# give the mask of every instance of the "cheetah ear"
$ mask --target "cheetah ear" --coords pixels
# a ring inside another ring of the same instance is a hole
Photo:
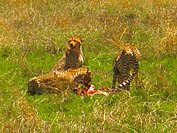
[[[71,39],[71,38],[66,39],[68,40],[69,43]]]
[[[82,36],[74,34],[74,37],[78,38],[81,42],[82,44],[83,40],[84,39],[80,39],[82,38]]]
[[[77,37],[80,41],[82,44],[83,40],[82,38],[81,40],[82,37],[74,35],[74,37]]]
[[[82,39],[83,37],[79,35],[78,38],[80,39],[81,43],[85,40]]]
[[[83,39],[80,39],[82,44],[83,40]]]
[[[91,74],[91,72],[90,68],[87,68],[87,73]]]

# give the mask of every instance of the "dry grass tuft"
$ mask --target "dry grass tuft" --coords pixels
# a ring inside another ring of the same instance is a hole
[[[161,51],[159,52],[163,52],[160,54],[167,55],[176,55],[177,53],[177,29],[175,28],[167,28],[165,32],[165,35],[162,39],[160,43],[160,49]]]

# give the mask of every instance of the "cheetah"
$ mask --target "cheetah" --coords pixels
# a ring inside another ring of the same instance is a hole
[[[69,45],[68,45],[64,54],[62,57],[52,69],[49,73],[51,73],[59,71],[64,71],[68,69],[75,69],[81,67],[83,62],[83,55],[82,48],[81,43],[82,45],[82,40],[79,38],[75,36],[71,38],[70,37],[68,41]]]
[[[132,45],[128,45],[126,46],[125,46],[122,52],[116,59],[114,63],[113,70],[113,75],[112,88],[113,90],[120,89],[124,89],[128,90],[130,89],[130,85],[131,81],[135,78],[137,84],[138,78],[139,62],[140,54],[139,50],[134,46]],[[119,84],[116,88],[116,82],[120,83]],[[131,73],[132,71],[132,75]]]
[[[28,93],[32,95],[37,94],[41,94],[46,92],[49,93],[60,93],[64,91],[70,90],[75,91],[80,84],[87,87],[91,81],[92,77],[91,76],[91,72],[89,68],[78,68],[76,69],[69,69],[65,71],[63,71],[52,73],[47,74],[32,78],[28,83]]]

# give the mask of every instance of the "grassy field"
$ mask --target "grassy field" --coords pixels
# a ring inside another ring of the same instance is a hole
[[[48,132],[84,132],[88,133],[93,132],[105,133],[114,132],[143,132],[148,133],[161,132],[172,133],[177,132],[177,32],[177,0],[92,0],[0,0],[0,106],[0,132]],[[61,95],[47,94],[30,96],[27,92],[27,84],[29,79],[35,76],[47,73],[63,54],[67,43],[67,39],[74,35],[76,35],[83,39],[83,50],[85,58],[84,66],[90,68],[93,74],[93,78],[92,83],[98,88],[105,86],[111,87],[112,77],[112,67],[114,58],[120,53],[121,49],[117,46],[108,40],[112,39],[119,43],[131,43],[138,47],[142,55],[140,62],[140,79],[142,87],[136,88],[134,81],[130,91],[123,91],[110,96],[79,96],[71,93],[66,96]]]

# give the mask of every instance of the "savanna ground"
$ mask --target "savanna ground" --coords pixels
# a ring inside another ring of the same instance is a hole
[[[170,132],[177,132],[177,53],[177,0],[91,0],[1,0],[0,3],[0,119],[0,132],[107,132]],[[131,43],[137,46],[142,54],[140,62],[140,78],[142,86],[137,89],[133,81],[130,91],[123,91],[107,97],[101,96],[79,96],[71,93],[65,96],[61,95],[47,94],[30,96],[27,92],[27,82],[32,77],[47,73],[62,55],[67,44],[67,38],[77,35],[83,39],[83,50],[85,57],[85,61],[84,66],[90,68],[93,74],[93,78],[92,83],[98,88],[105,86],[111,86],[112,78],[112,67],[114,58],[120,53],[121,49],[108,40],[113,38],[116,42]]]

